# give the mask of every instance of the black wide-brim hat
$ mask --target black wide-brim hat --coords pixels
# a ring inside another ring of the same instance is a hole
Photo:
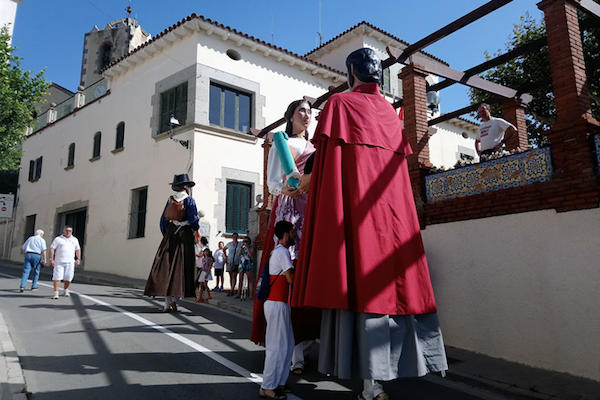
[[[191,181],[187,173],[185,173],[183,174],[174,175],[173,181],[171,182],[171,186],[188,186],[192,187],[195,186],[195,182]]]

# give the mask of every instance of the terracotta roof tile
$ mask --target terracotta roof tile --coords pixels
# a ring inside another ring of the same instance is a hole
[[[161,32],[148,41],[132,50],[127,54],[113,61],[100,72],[103,72],[109,69],[128,57],[151,44],[185,23],[197,19],[209,23],[215,26],[270,48],[284,53],[300,60],[341,75],[345,75],[345,73],[325,65],[311,60],[284,48],[274,45],[225,25],[218,23],[218,22],[194,13],[184,18]]]

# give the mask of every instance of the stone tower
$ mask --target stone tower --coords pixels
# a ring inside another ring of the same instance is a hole
[[[151,36],[142,29],[135,18],[127,17],[109,23],[101,30],[96,26],[89,32],[85,34],[83,52],[80,84],[86,87],[94,83],[102,78],[100,71],[113,61],[125,55],[130,51],[141,45],[152,38]]]

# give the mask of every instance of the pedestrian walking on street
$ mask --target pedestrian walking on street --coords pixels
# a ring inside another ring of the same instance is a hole
[[[37,284],[39,277],[41,264],[46,264],[46,251],[47,249],[46,242],[43,238],[44,234],[44,230],[37,229],[34,236],[30,236],[25,242],[22,247],[22,250],[25,255],[24,262],[23,272],[20,287],[20,292],[23,292],[26,288],[27,281],[30,274],[32,274],[32,281],[31,290],[33,291],[37,290]]]
[[[53,287],[54,293],[52,299],[59,299],[59,293],[60,281],[63,281],[64,296],[69,298],[70,294],[69,286],[74,276],[74,271],[75,265],[80,265],[81,259],[81,250],[78,239],[72,235],[73,229],[70,225],[66,225],[63,230],[63,234],[55,238],[51,244],[50,249],[50,262],[53,268]]]
[[[171,186],[174,192],[169,198],[160,219],[160,227],[163,237],[154,259],[144,292],[145,296],[165,296],[165,301],[162,312],[177,311],[177,299],[195,296],[195,259],[194,232],[199,229],[199,218],[195,201],[191,196],[191,189],[195,184],[186,173],[174,176]]]

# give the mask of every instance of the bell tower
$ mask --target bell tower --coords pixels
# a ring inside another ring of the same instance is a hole
[[[80,85],[85,87],[94,83],[102,78],[101,70],[117,59],[127,54],[132,50],[150,40],[151,36],[138,24],[137,19],[131,17],[132,10],[130,6],[126,9],[127,13],[127,17],[110,22],[102,30],[96,26],[89,32],[84,35],[84,40],[82,62]]]

